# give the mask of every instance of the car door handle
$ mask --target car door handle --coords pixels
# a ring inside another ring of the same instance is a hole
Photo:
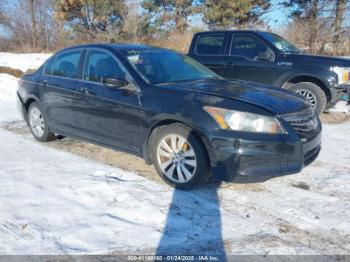
[[[46,86],[47,88],[48,82],[47,80],[43,80],[42,83],[42,84],[45,88]]]
[[[87,88],[81,88],[80,87],[79,92],[86,95],[94,95],[95,93]]]
[[[233,67],[234,65],[234,63],[232,62],[226,62],[225,61],[224,66],[229,67]]]

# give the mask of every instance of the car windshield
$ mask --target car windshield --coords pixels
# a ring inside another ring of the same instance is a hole
[[[266,40],[273,44],[275,47],[281,51],[285,52],[294,53],[302,53],[303,51],[299,49],[285,39],[277,35],[271,33],[261,32],[261,36]]]
[[[189,57],[175,52],[159,49],[130,49],[122,51],[122,53],[127,59],[133,67],[141,76],[148,83],[155,85],[178,82],[196,81],[210,79],[222,79],[220,77],[210,70]]]

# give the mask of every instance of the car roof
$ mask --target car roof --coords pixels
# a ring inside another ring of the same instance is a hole
[[[71,50],[79,48],[98,48],[109,49],[113,49],[117,51],[121,51],[131,49],[143,50],[150,49],[162,50],[166,50],[170,51],[170,49],[162,48],[149,45],[140,44],[120,43],[99,43],[97,44],[90,44],[78,45],[66,48],[59,51],[59,52],[64,51]]]
[[[220,30],[206,31],[198,32],[197,34],[214,33],[224,33],[229,32],[233,33],[237,32],[244,33],[268,33],[267,31],[255,30],[249,29],[251,30]]]

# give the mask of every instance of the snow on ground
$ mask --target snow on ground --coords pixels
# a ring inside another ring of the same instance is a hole
[[[339,112],[346,113],[350,112],[350,105],[345,101],[341,101],[339,102],[333,107],[328,110],[328,112]]]
[[[0,66],[5,66],[13,68],[22,70],[24,72],[28,70],[29,69],[35,69],[40,67],[52,54],[32,53],[34,54],[18,54],[12,53],[0,52]]]
[[[18,80],[17,78],[8,74],[1,74],[0,72],[0,99],[4,101],[13,100],[15,99],[16,95],[17,86]]]
[[[17,109],[16,108],[16,93],[18,80],[17,78],[7,74],[1,74],[0,72],[0,102],[1,106],[0,117],[0,122],[5,121],[18,120],[20,119],[20,115]],[[1,64],[1,59],[0,62]]]
[[[13,93],[18,80],[6,75],[0,75],[0,254],[102,254],[111,253],[144,254],[165,253],[202,254],[206,253],[247,254],[350,254],[350,122],[324,126],[323,147],[320,157],[311,165],[298,174],[270,180],[264,183],[243,185],[230,183],[214,184],[189,192],[174,190],[166,185],[123,170],[49,147],[44,143],[38,143],[28,134],[18,134],[8,131],[4,126],[19,120]],[[24,122],[15,122],[23,127]]]

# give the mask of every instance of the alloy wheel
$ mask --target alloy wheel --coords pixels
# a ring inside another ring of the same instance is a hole
[[[185,183],[192,179],[196,171],[197,165],[197,161],[195,153],[192,147],[187,140],[183,137],[179,135],[175,134],[171,134],[164,137],[160,142],[157,148],[157,158],[158,164],[162,172],[167,178],[176,183]]]
[[[313,108],[316,108],[317,106],[317,99],[315,95],[316,94],[314,94],[308,90],[304,89],[299,89],[301,90],[297,90],[296,92],[301,95],[311,104]]]
[[[44,119],[42,115],[40,110],[36,107],[34,107],[30,110],[29,115],[29,122],[31,129],[35,135],[35,136],[40,137],[42,137],[44,134],[45,126]]]

